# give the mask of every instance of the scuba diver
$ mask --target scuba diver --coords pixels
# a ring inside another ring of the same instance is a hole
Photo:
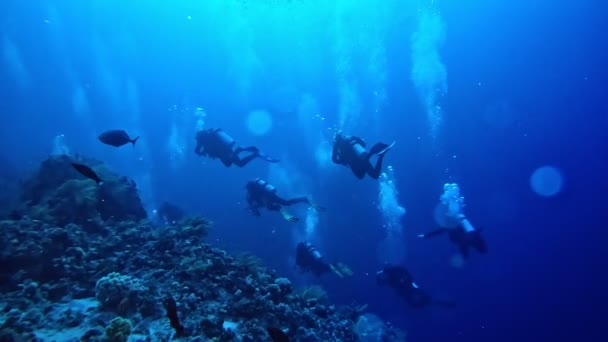
[[[339,262],[335,263],[326,263],[323,259],[321,253],[317,250],[315,246],[308,242],[301,242],[297,244],[296,253],[296,265],[303,271],[312,273],[317,277],[323,274],[331,271],[341,278],[352,276],[353,274],[349,267],[344,264]]]
[[[165,201],[159,207],[156,212],[157,216],[161,221],[162,223],[167,224],[174,224],[183,219],[185,215],[182,209],[173,204]]]
[[[488,248],[485,240],[481,235],[481,230],[476,230],[464,214],[464,209],[466,205],[464,197],[460,193],[460,186],[456,183],[445,183],[443,187],[444,191],[435,210],[435,218],[441,228],[425,234],[419,234],[418,238],[432,238],[447,233],[451,242],[457,246],[463,258],[468,258],[469,254],[469,249],[472,247],[482,254],[487,254]]]
[[[433,300],[431,296],[423,290],[414,282],[412,277],[408,270],[401,266],[387,265],[380,271],[376,275],[377,284],[381,286],[387,286],[393,288],[399,296],[403,297],[409,305],[415,308],[422,308],[433,304],[448,308],[452,308],[455,307],[455,303],[451,301],[441,301]]]
[[[379,178],[381,172],[382,164],[385,153],[393,147],[395,142],[389,145],[382,143],[378,143],[373,146],[369,152],[365,151],[366,144],[363,139],[355,136],[344,136],[339,131],[335,138],[332,153],[332,160],[334,163],[350,167],[357,178],[362,179],[366,174],[375,179]],[[371,165],[370,159],[374,155],[378,156],[375,167]]]
[[[447,233],[450,241],[456,245],[464,258],[468,258],[469,254],[469,249],[472,247],[482,254],[487,254],[488,250],[485,239],[481,235],[481,230],[475,229],[467,218],[466,218],[464,214],[460,214],[457,216],[458,224],[455,228],[447,228],[443,227],[427,233],[418,235],[419,238],[432,238]]]
[[[263,207],[272,211],[279,211],[284,219],[290,222],[298,222],[300,219],[288,213],[283,207],[298,203],[306,203],[318,211],[322,211],[326,210],[307,197],[299,197],[291,199],[283,199],[276,194],[276,188],[267,182],[259,178],[255,179],[257,180],[250,181],[246,184],[248,208],[254,216],[261,216],[259,209]]]
[[[207,156],[213,159],[219,158],[226,167],[229,167],[233,164],[240,167],[244,166],[256,158],[260,158],[272,163],[280,162],[278,159],[271,158],[261,153],[258,148],[254,146],[246,147],[242,147],[237,145],[235,140],[220,128],[208,129],[199,131],[196,136],[197,144],[194,152],[201,156]],[[250,152],[252,153],[242,158],[238,155],[243,152]]]

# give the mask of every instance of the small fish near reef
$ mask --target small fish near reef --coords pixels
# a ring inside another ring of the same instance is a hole
[[[273,342],[289,342],[289,338],[286,333],[281,330],[281,329],[274,327],[269,327],[268,326],[267,331],[271,338]]]
[[[102,143],[116,147],[120,147],[128,143],[132,143],[134,146],[139,137],[139,136],[133,139],[131,139],[127,132],[123,130],[111,130],[101,133],[98,138]]]
[[[74,169],[84,176],[95,181],[98,184],[102,183],[102,181],[100,177],[89,167],[85,165],[76,163],[71,163]]]
[[[177,305],[175,301],[171,296],[167,296],[164,301],[163,304],[167,312],[167,317],[169,318],[171,327],[175,328],[175,337],[179,337],[184,336],[184,326],[182,326],[179,320],[177,310]]]

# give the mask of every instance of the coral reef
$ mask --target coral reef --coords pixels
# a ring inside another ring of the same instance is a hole
[[[128,338],[131,333],[132,327],[131,322],[127,319],[117,317],[112,320],[106,328],[104,332],[104,338],[109,342],[126,342]]]
[[[354,329],[363,311],[359,308],[338,308],[328,303],[324,290],[312,287],[303,292],[295,292],[290,281],[263,267],[259,259],[250,255],[233,256],[204,242],[211,223],[203,218],[188,217],[164,227],[158,227],[145,220],[139,210],[141,203],[131,182],[114,177],[100,165],[94,165],[107,187],[103,193],[111,195],[112,205],[99,205],[100,190],[94,182],[81,179],[66,166],[66,156],[46,160],[36,175],[24,184],[23,204],[20,217],[0,221],[0,316],[0,341],[165,341],[175,339],[186,341],[269,341],[267,327],[272,326],[284,331],[295,341],[359,341]],[[62,201],[77,205],[70,210]],[[93,224],[85,216],[96,217]],[[123,205],[121,210],[114,211],[117,204]],[[74,210],[87,210],[84,215]],[[167,305],[167,298],[176,299]]]
[[[111,172],[100,162],[95,160],[62,155],[53,156],[41,163],[38,169],[23,185],[21,196],[23,205],[16,210],[22,213],[26,213],[35,219],[62,226],[72,223],[84,225],[98,224],[99,221],[114,220],[139,220],[148,217],[139,197],[135,183],[127,178],[119,176]],[[99,175],[104,182],[98,185],[93,181],[82,176],[71,166],[72,162],[87,164]]]
[[[324,302],[328,300],[328,297],[326,292],[322,287],[317,285],[313,285],[302,289],[298,293],[302,299],[308,302]]]

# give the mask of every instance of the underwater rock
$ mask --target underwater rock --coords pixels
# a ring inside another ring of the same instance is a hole
[[[41,163],[39,169],[28,179],[22,184],[21,195],[22,205],[18,207],[17,211],[27,214],[36,219],[62,226],[71,223],[76,223],[84,225],[92,221],[113,219],[118,220],[139,220],[147,217],[134,182],[125,177],[118,176],[110,171],[99,161],[78,157],[62,156],[53,156]],[[100,177],[104,181],[99,184],[79,174],[70,164],[75,161],[90,166]]]
[[[129,340],[166,341],[176,336],[163,304],[168,295],[172,296],[185,334],[180,341],[266,341],[269,337],[266,328],[271,326],[284,330],[293,341],[357,341],[358,337],[353,329],[365,307],[336,308],[328,304],[326,293],[318,286],[296,293],[290,281],[265,268],[259,258],[251,255],[233,256],[204,242],[212,223],[202,217],[187,217],[166,227],[158,227],[147,221],[139,211],[140,200],[130,209],[94,206],[97,215],[93,221],[77,215],[70,221],[65,199],[56,198],[60,192],[73,187],[82,190],[95,186],[94,182],[82,179],[69,167],[63,167],[71,160],[66,157],[54,157],[44,162],[38,171],[39,177],[32,177],[26,185],[21,208],[25,209],[17,219],[1,221],[0,248],[0,330],[16,340],[123,341]],[[127,199],[138,195],[134,184],[114,175],[118,189],[110,191],[113,195],[123,193],[120,198]],[[74,197],[68,200],[86,210],[92,210],[90,205],[80,201],[99,200],[99,187],[81,198]],[[113,184],[101,165],[88,162],[106,183]],[[117,205],[125,202],[111,200]]]
[[[148,290],[139,279],[126,275],[122,275],[116,272],[113,272],[98,280],[95,288],[96,292],[96,298],[100,303],[102,308],[108,310],[113,311],[119,314],[124,314],[130,310],[129,306],[136,306],[140,300],[140,296]]]
[[[104,332],[104,337],[106,341],[111,342],[126,342],[130,334],[131,334],[132,328],[131,322],[127,319],[122,318],[118,317],[113,319],[110,323],[106,328]]]

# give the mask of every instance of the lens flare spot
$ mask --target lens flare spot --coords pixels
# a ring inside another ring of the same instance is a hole
[[[268,133],[272,127],[272,119],[270,115],[267,111],[263,110],[256,110],[249,113],[247,120],[247,126],[250,132],[255,135],[264,135]]]
[[[533,191],[537,194],[544,197],[549,197],[553,196],[557,194],[561,191],[563,184],[563,178],[562,174],[558,168],[551,166],[542,166],[534,171],[530,178],[530,185]]]

